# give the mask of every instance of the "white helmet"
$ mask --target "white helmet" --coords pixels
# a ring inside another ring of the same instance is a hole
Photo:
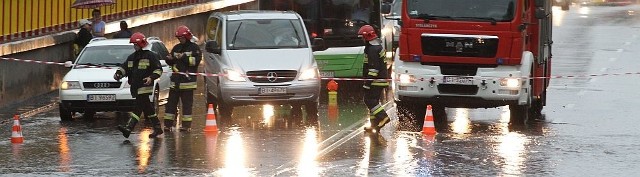
[[[78,21],[79,27],[80,28],[81,28],[85,25],[88,24],[92,24],[92,22],[86,19],[82,19]]]

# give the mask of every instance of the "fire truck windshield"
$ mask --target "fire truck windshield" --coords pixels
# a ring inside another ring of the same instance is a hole
[[[407,12],[411,18],[436,19],[468,21],[480,21],[505,22],[513,20],[515,12],[515,0],[419,0],[409,0],[407,6]]]

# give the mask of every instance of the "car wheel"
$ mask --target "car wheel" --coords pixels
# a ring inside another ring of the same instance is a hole
[[[71,121],[73,120],[72,113],[71,111],[70,111],[65,107],[61,104],[59,104],[59,113],[61,120],[61,121],[65,122],[67,121]]]
[[[528,107],[530,106],[524,105],[509,105],[510,115],[510,120],[509,124],[514,125],[525,125],[523,124],[527,121],[529,114]]]
[[[294,104],[292,104],[291,107],[292,107],[290,115],[291,115],[291,121],[296,125],[297,125],[301,124],[303,120],[302,105],[298,103]]]
[[[83,114],[83,118],[88,121],[90,121],[95,120],[95,116],[96,112],[94,111],[85,111]]]
[[[309,102],[304,104],[306,115],[307,113],[306,121],[307,125],[312,126],[317,126],[319,122],[318,121],[318,109],[319,103],[314,101],[313,102]]]
[[[219,103],[213,105],[217,106],[218,111],[217,112],[219,116],[217,116],[217,123],[219,123],[219,126],[226,126],[231,125],[232,121],[233,106],[225,104],[221,102],[217,102]]]

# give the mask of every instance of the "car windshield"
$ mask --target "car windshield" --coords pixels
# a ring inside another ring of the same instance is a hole
[[[264,49],[287,48],[302,48],[307,47],[307,39],[301,24],[299,20],[282,19],[274,20],[268,19],[260,20],[243,20],[229,21],[227,27],[227,47],[232,50],[237,49]]]
[[[110,66],[116,66],[122,64],[126,60],[128,56],[134,52],[134,49],[132,45],[112,45],[110,46],[97,46],[87,47],[82,53],[79,57],[77,64],[80,65]]]
[[[515,11],[515,0],[409,0],[407,6],[407,13],[413,18],[436,19],[454,20],[473,21],[509,21],[513,20]]]

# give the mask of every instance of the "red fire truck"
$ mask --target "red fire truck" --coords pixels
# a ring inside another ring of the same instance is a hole
[[[403,0],[401,16],[401,30],[398,55],[394,60],[393,79],[393,92],[400,120],[413,122],[413,130],[418,130],[422,125],[427,104],[432,105],[436,125],[440,123],[446,123],[445,107],[478,108],[490,108],[509,105],[511,124],[523,124],[529,119],[538,118],[542,109],[546,102],[546,88],[548,87],[551,68],[551,47],[552,41],[551,0]],[[382,7],[383,11],[389,7]]]

